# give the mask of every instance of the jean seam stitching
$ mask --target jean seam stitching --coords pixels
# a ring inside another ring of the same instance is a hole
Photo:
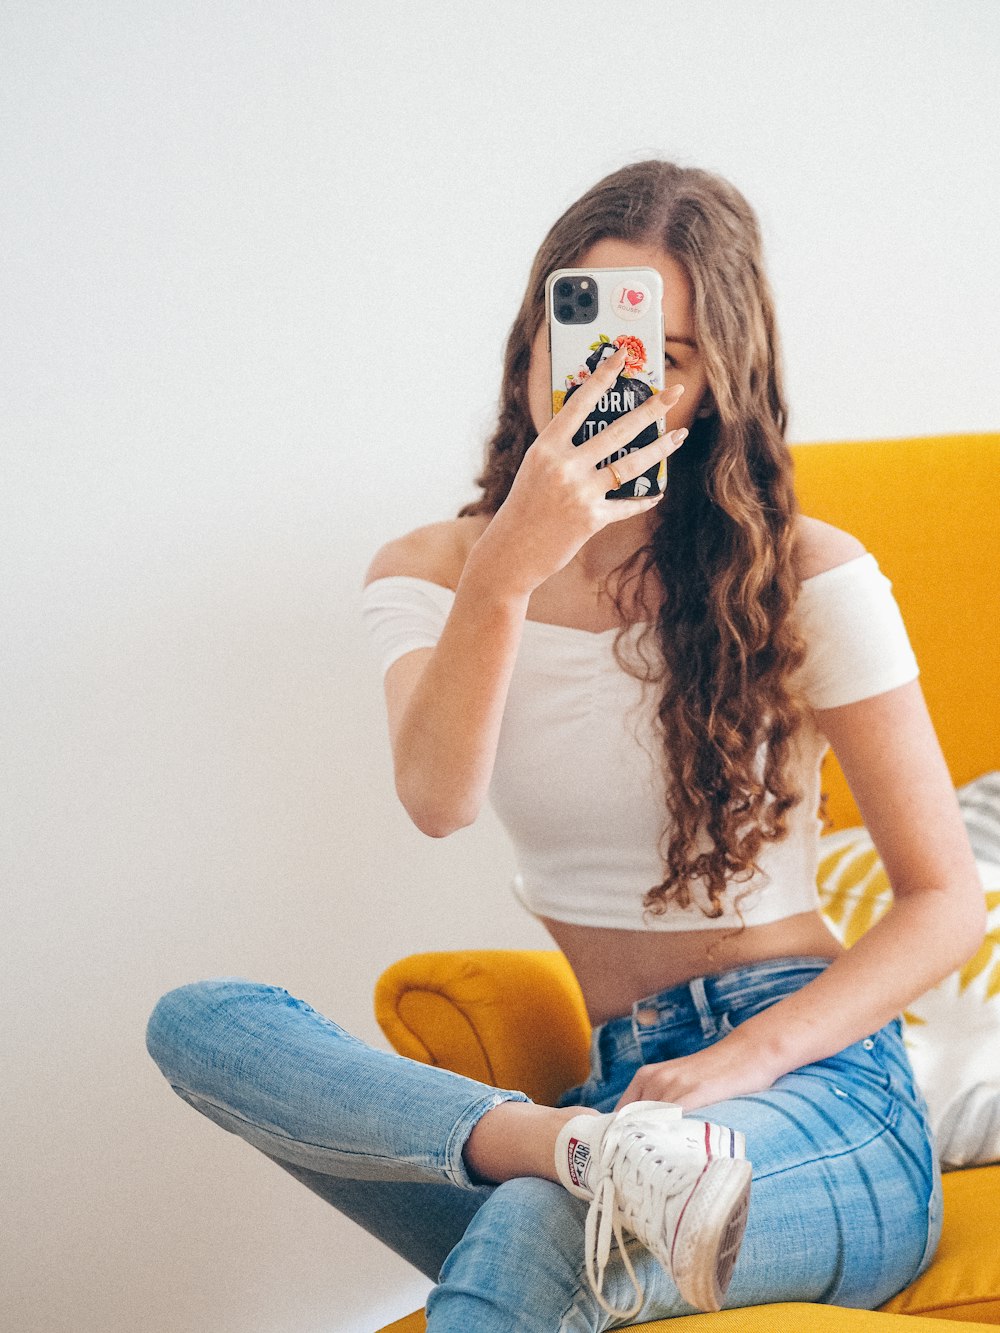
[[[193,1099],[220,1112],[250,1129],[261,1131],[292,1145],[296,1145],[349,1158],[369,1159],[388,1162],[407,1160],[370,1152],[364,1153],[320,1143],[304,1137],[293,1136],[281,1128],[249,1119],[225,1105],[217,1102],[201,1093],[196,1093],[170,1082],[171,1088],[186,1101]],[[433,1169],[444,1169],[442,1166]]]
[[[463,1111],[450,1132],[445,1147],[445,1159],[440,1168],[447,1176],[451,1183],[463,1188],[479,1188],[469,1175],[462,1158],[463,1149],[477,1123],[491,1110],[503,1103],[511,1101],[530,1102],[524,1093],[498,1090],[484,1095],[472,1103]]]
[[[297,1145],[341,1158],[413,1165],[442,1173],[451,1183],[467,1189],[479,1188],[464,1170],[457,1172],[449,1159],[456,1133],[466,1120],[468,1109],[463,1115],[449,1136],[446,1148],[447,1159],[443,1161],[421,1161],[372,1152],[362,1152],[317,1142],[307,1138],[292,1135],[278,1127],[252,1120],[203,1094],[193,1092],[170,1081],[171,1088],[186,1102],[193,1098],[252,1130],[257,1130],[290,1145]],[[500,1092],[488,1098],[489,1103],[472,1124],[462,1141],[462,1146],[480,1116],[502,1102],[512,1100],[528,1100],[524,1095],[514,1092],[504,1093]],[[472,1103],[473,1109],[480,1103]]]
[[[586,1275],[586,1256],[585,1254],[576,1271],[576,1285],[561,1313],[558,1325],[558,1333],[563,1333],[566,1327],[566,1322],[569,1317],[580,1309],[580,1301],[584,1294]],[[586,1282],[586,1289],[589,1293],[589,1282]]]
[[[566,1326],[566,1320],[576,1312],[584,1314],[580,1301],[586,1300],[597,1305],[586,1275],[586,1254],[576,1272],[576,1287],[562,1313],[558,1327],[558,1333],[562,1333]],[[626,1234],[624,1238],[626,1249],[649,1252],[647,1248],[637,1236]],[[648,1295],[640,1283],[641,1298],[644,1305]],[[643,1317],[643,1322],[649,1322],[650,1315],[643,1315],[641,1308],[639,1314],[633,1318]],[[598,1323],[606,1313],[598,1306]],[[654,1314],[650,1317],[654,1319],[660,1317]],[[611,1323],[604,1326],[610,1329]],[[639,1283],[638,1273],[636,1279]]]
[[[754,1182],[772,1179],[802,1168],[851,1156],[893,1131],[898,1117],[895,1117],[892,1121],[887,1123],[865,1140],[845,1148],[841,1151],[831,1152],[801,1160],[792,1165],[776,1169],[753,1177]]]

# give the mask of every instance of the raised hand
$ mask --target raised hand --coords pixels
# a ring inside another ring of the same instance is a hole
[[[490,546],[498,543],[505,574],[517,591],[528,593],[570,562],[587,540],[608,524],[646,512],[662,500],[662,496],[607,500],[606,493],[641,475],[677,449],[688,432],[672,431],[614,461],[616,483],[602,465],[676,405],[684,389],[678,385],[657,394],[624,414],[603,431],[577,447],[571,440],[600,398],[612,387],[625,363],[624,348],[612,356],[607,358],[544,428],[527,451],[507,497],[489,526]]]

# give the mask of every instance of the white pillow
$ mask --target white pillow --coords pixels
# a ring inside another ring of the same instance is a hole
[[[1000,861],[975,858],[986,896],[988,919],[985,941],[972,959],[913,1002],[904,1013],[904,1039],[918,1084],[925,1097],[944,1169],[1000,1162]],[[888,878],[867,830],[859,826],[822,837],[818,882],[821,908],[835,933],[849,948],[890,906],[892,895]]]

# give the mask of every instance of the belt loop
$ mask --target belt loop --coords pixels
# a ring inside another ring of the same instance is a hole
[[[709,1005],[706,994],[704,977],[696,977],[690,981],[689,988],[699,1019],[703,1036],[707,1039],[715,1037],[718,1032],[718,1025]]]
[[[603,1082],[604,1078],[604,1067],[605,1063],[602,1050],[602,1038],[606,1025],[602,1024],[592,1029],[590,1048],[590,1074],[596,1081]]]
[[[659,1028],[663,1015],[655,1011],[653,1001],[657,997],[649,997],[635,1002],[632,1006],[630,1016],[631,1035],[636,1056],[640,1061],[645,1061],[645,1041],[652,1027]],[[639,1019],[640,1013],[654,1014],[654,1023],[641,1023]]]
[[[637,1001],[632,1006],[630,1016],[630,1025],[632,1038],[636,1051],[642,1053],[642,1044],[638,1019],[638,1012],[641,1005],[641,1001]]]

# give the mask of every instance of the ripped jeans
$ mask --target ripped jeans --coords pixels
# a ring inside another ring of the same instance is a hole
[[[178,1095],[215,1123],[238,1135],[437,1282],[426,1304],[430,1333],[579,1333],[617,1326],[592,1297],[584,1272],[584,1221],[588,1205],[549,1180],[523,1177],[494,1187],[475,1184],[464,1167],[463,1147],[480,1116],[502,1101],[528,1098],[369,1047],[283,989],[238,979],[216,979],[179,987],[159,1000],[148,1023],[147,1048]],[[897,1019],[836,1055],[785,1074],[766,1091],[711,1104],[691,1114],[744,1132],[753,1176],[748,1224],[725,1307],[800,1301],[875,1309],[915,1279],[931,1262],[940,1236],[942,1211],[940,1170],[926,1110],[903,1045],[901,1019]],[[829,964],[826,958],[786,958],[748,965],[694,980],[637,1002],[630,1013],[594,1029],[590,1078],[560,1101],[610,1111],[640,1065],[695,1053],[813,978]],[[645,1296],[637,1322],[693,1313],[665,1271],[637,1241],[628,1248]],[[617,1251],[605,1275],[605,1297],[627,1306],[632,1287]]]

